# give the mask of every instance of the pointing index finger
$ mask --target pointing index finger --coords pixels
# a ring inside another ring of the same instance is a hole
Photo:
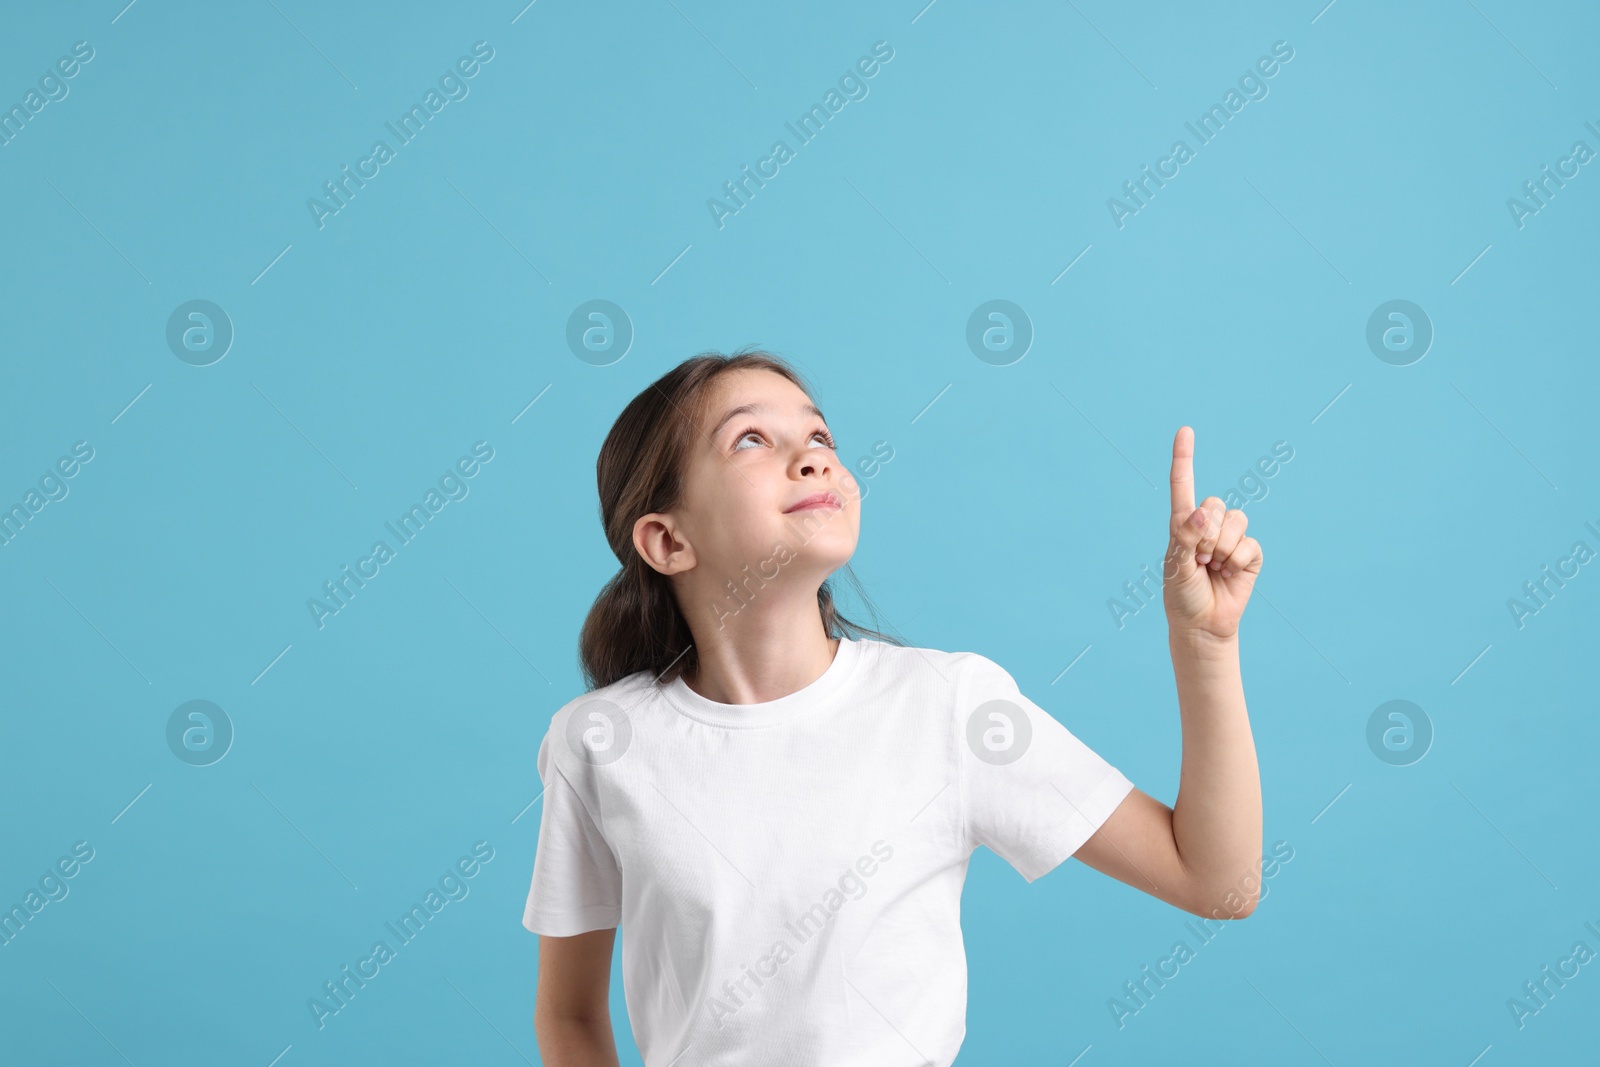
[[[1196,507],[1193,479],[1194,436],[1192,428],[1182,425],[1175,434],[1170,477],[1172,513],[1186,517],[1193,513]]]

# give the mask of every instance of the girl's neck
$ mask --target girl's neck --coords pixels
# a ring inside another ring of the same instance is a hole
[[[782,632],[769,629],[726,629],[696,643],[698,665],[692,677],[685,675],[684,680],[692,691],[710,700],[731,705],[763,703],[782,698],[811,684],[827,670],[837,653],[839,639],[827,636],[818,613],[812,612],[810,625]]]

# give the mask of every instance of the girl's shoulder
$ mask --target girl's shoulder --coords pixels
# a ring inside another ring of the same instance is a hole
[[[996,696],[1005,696],[1017,692],[1016,682],[1007,670],[994,660],[979,652],[964,650],[953,651],[921,646],[899,645],[872,639],[863,641],[863,659],[872,664],[873,673],[895,684],[915,683],[943,685],[959,703]]]
[[[922,646],[900,645],[874,639],[863,639],[861,643],[865,654],[874,658],[877,665],[883,669],[911,672],[922,670],[935,670],[946,676],[965,678],[1005,672],[995,661],[980,653],[966,650],[952,651]]]
[[[551,760],[556,759],[561,770],[568,770],[575,763],[593,765],[609,762],[627,750],[638,714],[650,704],[656,688],[651,671],[641,670],[609,684],[579,694],[560,706],[552,716],[540,744],[537,761],[541,779],[545,778]]]

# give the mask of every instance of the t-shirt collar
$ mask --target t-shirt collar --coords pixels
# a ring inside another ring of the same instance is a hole
[[[726,704],[708,699],[689,688],[680,675],[662,687],[668,702],[687,717],[713,725],[735,728],[769,726],[802,716],[824,705],[843,685],[862,653],[860,641],[841,636],[832,662],[819,677],[797,691],[770,701],[750,704]]]

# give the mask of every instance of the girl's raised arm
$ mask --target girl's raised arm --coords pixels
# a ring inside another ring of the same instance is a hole
[[[1179,794],[1172,809],[1136,788],[1074,856],[1086,864],[1187,911],[1214,918],[1241,918],[1251,914],[1260,896],[1262,812],[1259,772],[1240,675],[1238,624],[1264,560],[1257,540],[1244,536],[1246,516],[1212,495],[1196,508],[1193,484],[1193,430],[1185,425],[1175,435],[1170,481],[1172,506],[1163,590],[1182,727],[1183,747]]]

